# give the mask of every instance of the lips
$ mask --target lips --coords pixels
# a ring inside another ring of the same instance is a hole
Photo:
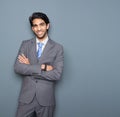
[[[40,31],[36,32],[36,36],[37,35],[40,37],[44,35],[44,32]]]
[[[43,32],[41,31],[37,31],[38,36],[39,35],[43,34]]]

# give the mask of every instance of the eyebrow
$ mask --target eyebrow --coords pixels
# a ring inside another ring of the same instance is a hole
[[[45,22],[42,22],[38,24],[34,23],[36,24],[33,23],[33,27],[34,26],[45,24]]]

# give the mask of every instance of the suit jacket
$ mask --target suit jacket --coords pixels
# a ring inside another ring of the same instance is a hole
[[[19,57],[17,56],[14,67],[15,72],[22,75],[23,79],[21,90],[19,98],[19,101],[23,103],[30,103],[33,99],[35,95],[36,95],[38,102],[42,105],[46,106],[55,105],[55,94],[54,96],[55,81],[59,80],[61,77],[63,69],[63,47],[59,44],[50,39],[48,41],[44,49],[40,58],[40,59],[37,58],[36,53],[36,39],[34,38],[32,39],[23,41],[19,50],[18,55],[22,54],[23,53],[30,61],[30,65],[20,63],[17,58]],[[48,63],[54,67],[54,69],[50,71],[42,71],[40,67],[40,65],[46,63]]]

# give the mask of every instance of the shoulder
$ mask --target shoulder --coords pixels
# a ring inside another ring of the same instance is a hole
[[[30,43],[35,42],[35,38],[30,38],[32,39],[24,40],[23,39],[22,43]]]
[[[26,48],[32,45],[32,43],[35,43],[35,38],[31,38],[33,39],[24,40],[21,42],[21,46],[19,47],[23,48]]]
[[[49,42],[55,46],[57,48],[63,48],[63,45],[51,39],[49,39]]]
[[[59,43],[50,39],[49,40],[49,44],[50,42],[52,46],[50,47],[53,47],[54,51],[55,52],[59,55],[63,55],[64,51],[63,46]]]
[[[21,44],[22,46],[25,45],[26,46],[27,45],[31,45],[31,44],[36,42],[35,38],[30,38],[32,39],[24,40],[23,40]]]

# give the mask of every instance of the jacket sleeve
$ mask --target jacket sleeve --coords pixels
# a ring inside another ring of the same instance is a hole
[[[37,74],[35,75],[39,78],[41,78],[45,80],[55,81],[60,79],[62,75],[63,69],[64,59],[63,52],[64,54],[63,49],[63,47],[61,46],[60,45],[57,51],[57,54],[55,60],[53,64],[54,69],[50,71],[41,71]]]
[[[41,79],[44,80],[50,80],[52,81],[59,80],[61,77],[63,69],[63,59],[64,61],[63,52],[63,47],[61,46],[60,45],[57,49],[57,53],[54,61],[53,64],[54,69],[50,71],[42,71],[40,67],[42,63],[32,64],[29,65],[20,63],[18,60],[18,55],[22,54],[23,53],[27,58],[27,50],[26,46],[27,48],[26,44],[28,44],[24,41],[23,41],[20,48],[15,62],[14,67],[15,72],[22,75],[33,76],[35,78]]]
[[[40,75],[41,71],[40,66],[39,64],[31,65],[32,64],[29,65],[20,63],[18,60],[18,56],[22,54],[25,54],[23,55],[27,56],[27,48],[26,43],[27,45],[26,41],[23,41],[20,48],[17,56],[16,59],[14,66],[14,71],[19,74],[24,75],[30,75],[30,76],[34,74],[35,73],[39,73]]]

